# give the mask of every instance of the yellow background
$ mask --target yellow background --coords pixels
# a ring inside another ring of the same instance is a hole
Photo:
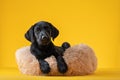
[[[31,27],[31,25],[37,22],[42,20],[50,22],[59,29],[60,33],[58,37],[57,37],[54,42],[57,46],[62,44],[62,42],[66,41],[70,42],[72,46],[78,44],[83,43],[88,45],[93,48],[95,52],[98,59],[98,68],[120,68],[120,45],[120,5],[120,1],[118,0],[0,0],[0,67],[8,67],[17,68],[17,66],[15,60],[15,54],[16,50],[22,47],[31,44],[24,37],[25,32]]]

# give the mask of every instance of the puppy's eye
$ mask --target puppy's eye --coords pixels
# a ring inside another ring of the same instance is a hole
[[[48,29],[48,26],[44,26],[44,29]]]
[[[49,32],[50,30],[51,29],[47,26],[45,26],[44,29]]]
[[[36,31],[41,31],[41,29],[40,28],[36,28]]]

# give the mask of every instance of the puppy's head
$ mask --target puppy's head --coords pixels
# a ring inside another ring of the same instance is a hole
[[[52,24],[44,21],[40,21],[42,22],[39,22],[35,24],[26,32],[25,37],[25,38],[31,42],[37,42],[39,46],[40,45],[48,45],[51,41],[51,37],[53,40],[58,36],[59,32]]]

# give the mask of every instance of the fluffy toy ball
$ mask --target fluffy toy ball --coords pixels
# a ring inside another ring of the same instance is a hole
[[[96,70],[97,66],[97,59],[95,55],[93,50],[88,46],[84,44],[79,44],[81,45],[77,45],[69,48],[64,52],[64,56],[63,56],[68,66],[68,70],[67,72],[63,74],[59,73],[58,69],[57,68],[56,58],[55,60],[54,56],[49,57],[45,59],[49,64],[51,69],[50,73],[46,74],[43,74],[40,69],[39,66],[39,64],[37,60],[30,52],[30,48],[29,46],[25,47],[22,48],[17,50],[16,53],[16,61],[18,65],[18,67],[21,73],[29,75],[49,75],[56,76],[61,75],[72,76],[77,75],[75,76],[80,75],[85,75],[93,73]]]

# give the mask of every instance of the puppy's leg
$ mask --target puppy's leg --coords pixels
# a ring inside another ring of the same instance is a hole
[[[39,62],[41,71],[44,73],[49,73],[50,72],[50,68],[48,62],[44,61],[46,60],[41,60],[40,58]]]
[[[57,66],[60,73],[65,73],[68,69],[67,65],[62,56],[58,55],[54,55],[57,61]]]
[[[68,69],[67,65],[62,57],[63,56],[58,56],[57,59],[57,63],[58,69],[61,73],[65,73]]]
[[[35,43],[33,46],[33,43],[30,49],[31,52],[36,58],[39,62],[41,71],[44,73],[49,73],[50,72],[50,68],[48,62],[45,61],[41,51],[37,48],[39,47],[36,47]]]
[[[66,49],[70,47],[70,44],[67,42],[65,42],[62,44],[62,48],[63,48],[65,52],[65,48]]]

